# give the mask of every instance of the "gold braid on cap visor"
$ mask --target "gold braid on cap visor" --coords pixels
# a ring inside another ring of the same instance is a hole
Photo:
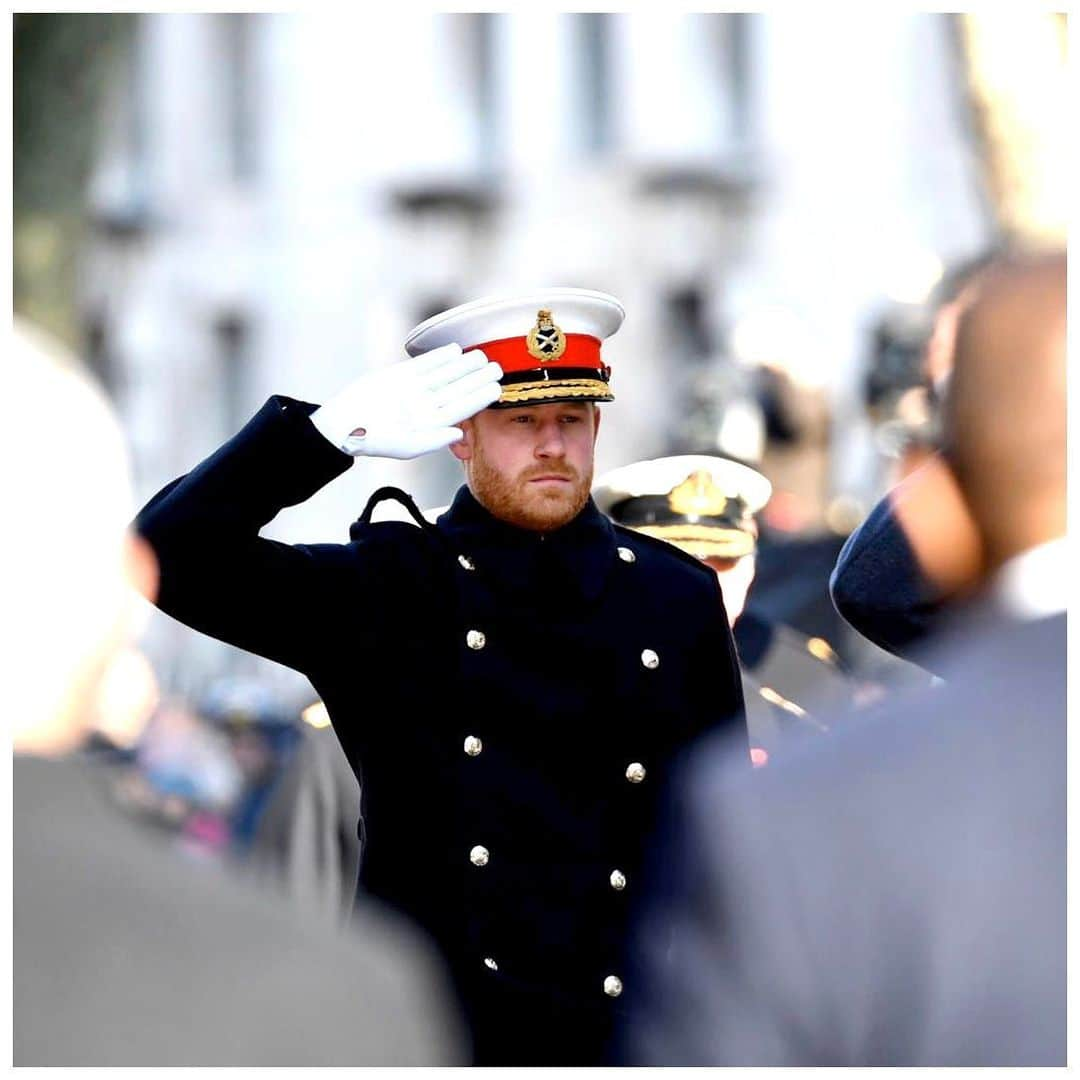
[[[567,379],[552,378],[511,383],[503,383],[501,396],[495,407],[502,407],[526,404],[552,400],[588,400],[600,402],[610,402],[615,400],[607,382],[599,379]]]
[[[668,542],[699,558],[713,557],[738,558],[750,553],[756,548],[755,538],[749,533],[740,529],[688,524],[630,525],[633,530]]]

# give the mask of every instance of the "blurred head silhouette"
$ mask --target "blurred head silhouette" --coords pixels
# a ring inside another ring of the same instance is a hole
[[[943,452],[922,469],[896,509],[925,574],[950,594],[970,593],[1011,558],[1066,534],[1066,257],[1061,253],[1018,255],[1000,259],[981,275],[978,293],[959,319],[953,368],[943,404]]]
[[[955,366],[944,410],[945,455],[958,481],[981,538],[987,570],[992,571],[1014,555],[1064,535],[1066,528],[1066,259],[1056,254],[1015,259],[987,272],[978,297],[958,326]]]
[[[4,423],[7,505],[17,509],[15,549],[5,561],[3,621],[12,652],[4,689],[13,725],[15,752],[56,755],[81,743],[90,728],[103,674],[131,632],[139,603],[130,585],[152,593],[156,574],[152,553],[125,531],[133,509],[128,460],[122,432],[105,397],[62,346],[20,320],[15,321],[7,386],[11,400],[18,403]]]

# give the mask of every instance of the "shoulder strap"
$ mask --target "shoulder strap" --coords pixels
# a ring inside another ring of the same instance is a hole
[[[416,523],[428,536],[435,537],[445,546],[445,539],[441,531],[424,517],[411,496],[401,489],[391,486],[385,486],[376,490],[370,497],[360,517],[350,529],[350,537],[358,527],[370,524],[374,510],[381,501],[394,500],[404,507]]]

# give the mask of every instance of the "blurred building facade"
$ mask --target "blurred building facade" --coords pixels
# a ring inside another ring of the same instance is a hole
[[[716,449],[760,457],[763,436],[746,375],[757,365],[777,365],[826,400],[831,421],[820,497],[877,495],[874,451],[859,391],[868,331],[884,302],[921,302],[944,264],[983,248],[994,230],[964,108],[955,42],[943,14],[831,13],[781,14],[344,14],[140,15],[129,61],[115,84],[89,194],[96,232],[82,263],[79,302],[94,365],[128,425],[142,498],[192,465],[240,427],[272,392],[319,402],[365,370],[400,358],[406,331],[436,310],[486,294],[552,283],[614,292],[628,308],[625,326],[606,348],[616,394],[598,446],[597,470],[668,452]],[[372,489],[401,483],[428,506],[446,503],[460,481],[459,467],[447,454],[408,463],[364,461],[309,502],[282,515],[268,533],[284,540],[342,540]],[[256,662],[157,617],[147,642],[167,684],[188,689],[225,670],[264,669]],[[265,664],[267,677],[286,687],[289,677]]]

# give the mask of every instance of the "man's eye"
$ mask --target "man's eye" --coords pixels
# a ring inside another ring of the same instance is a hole
[[[513,423],[522,423],[524,424],[531,423],[532,417],[527,414],[520,414],[520,415],[513,417]]]
[[[572,424],[576,424],[581,422],[581,417],[574,415],[568,415],[561,418],[563,423]]]

